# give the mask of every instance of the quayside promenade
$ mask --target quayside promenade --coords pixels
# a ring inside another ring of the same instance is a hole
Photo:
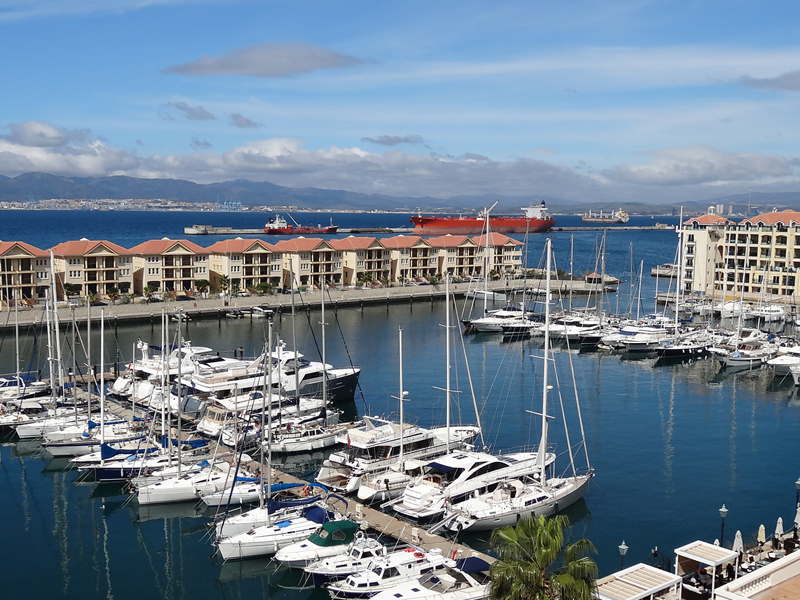
[[[163,310],[170,315],[182,311],[191,319],[225,318],[228,312],[238,308],[246,313],[245,318],[252,318],[249,312],[252,307],[259,306],[269,308],[279,315],[291,310],[292,294],[274,294],[269,295],[234,296],[198,298],[180,301],[160,301],[124,303],[107,301],[104,306],[92,306],[88,308],[83,304],[70,306],[65,302],[59,302],[58,314],[60,322],[67,322],[73,319],[80,323],[85,323],[89,314],[94,320],[103,314],[107,322],[117,323],[128,322],[157,322]],[[377,288],[330,289],[326,292],[325,303],[328,310],[335,310],[341,307],[360,308],[366,305],[392,305],[428,302],[444,298],[447,292],[443,283],[434,285],[385,287]],[[15,318],[21,327],[41,322],[45,319],[44,304],[37,304],[33,306],[20,306],[16,317],[13,309],[0,312],[0,329],[15,328]],[[506,293],[508,303],[521,302],[521,293],[527,282],[520,279],[504,279],[488,283],[489,290]],[[575,294],[584,295],[598,291],[598,285],[579,280],[558,282],[558,290],[561,295]],[[319,290],[295,293],[295,309],[299,310],[320,305],[321,299]],[[475,290],[478,284],[482,290],[485,284],[453,283],[449,292],[456,298],[464,298],[468,290]],[[536,292],[544,286],[544,280],[528,280],[527,285],[529,292]],[[492,308],[501,308],[505,302],[495,301]],[[482,300],[476,299],[476,305],[482,305]],[[607,286],[606,293],[615,291]]]

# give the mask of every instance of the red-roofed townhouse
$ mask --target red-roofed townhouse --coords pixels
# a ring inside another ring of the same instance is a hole
[[[442,274],[448,273],[452,277],[469,277],[475,274],[476,260],[478,248],[474,240],[466,235],[447,235],[428,238],[428,242],[438,254],[438,272]]]
[[[209,250],[187,240],[174,240],[165,238],[158,240],[150,240],[134,247],[130,251],[135,257],[134,291],[140,295],[146,287],[161,293],[170,292],[177,294],[187,291],[195,291],[195,280],[209,280],[210,275],[209,264]]]
[[[20,302],[33,303],[38,299],[43,299],[50,282],[50,267],[49,252],[40,249],[24,242],[0,242],[0,296],[2,307],[14,307],[13,299],[17,298]]]
[[[341,284],[343,268],[342,257],[342,251],[334,249],[328,241],[318,238],[299,237],[280,241],[274,245],[275,250],[280,251],[283,255],[283,287],[292,287],[291,274],[294,275],[294,287],[300,285],[305,286],[310,285],[319,287],[324,283]]]
[[[489,275],[494,272],[499,276],[513,274],[522,269],[522,253],[523,243],[500,233],[489,233],[487,241],[487,235],[476,236],[472,238],[478,249],[478,254],[476,260],[476,275]],[[482,267],[485,263],[488,267],[485,274]]]
[[[114,292],[123,294],[131,292],[133,285],[133,255],[131,251],[117,244],[103,240],[89,240],[83,237],[81,240],[64,242],[52,248],[54,259],[59,298],[65,299],[69,295],[87,297],[94,295],[105,297]]]
[[[245,289],[252,292],[265,290],[268,286],[280,286],[282,279],[283,263],[282,252],[275,250],[273,245],[259,239],[250,239],[237,238],[219,241],[206,249],[210,254],[211,286],[218,290],[220,276],[227,277],[231,290],[238,289]]]
[[[399,235],[382,239],[382,243],[391,253],[390,281],[417,280],[437,275],[439,265],[438,254],[425,239],[419,236],[412,236]]]
[[[388,281],[390,275],[391,257],[391,252],[384,247],[380,240],[374,237],[357,237],[352,235],[345,238],[328,240],[333,249],[342,253],[342,284],[347,285],[353,285],[359,282],[375,281],[373,282]]]

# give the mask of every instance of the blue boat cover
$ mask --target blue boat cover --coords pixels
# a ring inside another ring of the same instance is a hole
[[[304,514],[305,518],[315,523],[322,524],[330,519],[330,514],[322,508],[317,506],[315,506],[308,509]]]
[[[468,557],[468,558],[456,560],[456,564],[457,568],[465,573],[473,573],[489,571],[490,565],[482,559],[477,557]]]
[[[157,448],[148,448],[126,449],[115,449],[106,444],[101,444],[101,458],[104,460],[112,458],[119,455],[130,455],[134,456],[140,454],[149,453],[157,450]]]

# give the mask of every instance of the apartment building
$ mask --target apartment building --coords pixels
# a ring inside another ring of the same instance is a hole
[[[121,294],[128,293],[133,289],[134,273],[133,254],[126,248],[104,240],[93,241],[85,239],[64,242],[52,248],[57,284],[57,293],[60,299],[65,299],[69,295],[88,297],[92,295],[106,297],[114,290]]]
[[[0,308],[10,308],[14,306],[14,298],[21,303],[31,304],[45,297],[45,290],[50,286],[50,256],[49,252],[23,242],[0,242]]]
[[[488,275],[495,273],[499,276],[508,275],[518,272],[522,266],[522,253],[523,243],[503,234],[495,233],[472,238],[478,249],[476,260],[476,265],[487,266],[486,273],[481,272],[481,275]]]
[[[390,251],[390,281],[416,280],[429,277],[437,274],[439,265],[438,252],[434,250],[426,239],[419,236],[411,236],[400,235],[382,239],[382,243],[386,249]]]
[[[478,247],[474,240],[465,235],[448,235],[428,238],[428,242],[437,254],[438,265],[436,270],[443,275],[448,274],[452,277],[469,277],[475,274],[475,263],[478,252]]]
[[[683,251],[682,256],[684,273],[682,290],[687,291],[728,297],[738,295],[749,301],[761,298],[792,300],[800,294],[797,272],[800,267],[800,211],[785,210],[767,213],[742,220],[738,224],[713,214],[687,220],[681,231]]]
[[[258,239],[247,239],[237,238],[219,241],[206,249],[209,253],[210,279],[213,288],[219,289],[219,280],[221,276],[225,276],[231,289],[237,288],[253,292],[261,285],[281,286],[283,276],[283,255],[273,245]]]
[[[329,243],[334,250],[342,253],[342,284],[347,285],[354,285],[358,282],[374,281],[378,282],[388,280],[390,276],[391,258],[391,252],[375,237],[357,237],[352,235],[341,239],[332,239]]]
[[[320,287],[323,283],[332,284],[341,284],[343,280],[343,252],[334,248],[329,241],[319,238],[296,237],[291,239],[283,240],[273,245],[275,251],[282,253],[283,257],[283,272],[282,283],[284,287],[306,286],[310,285]],[[292,273],[294,277],[294,283],[291,278]]]
[[[158,240],[150,240],[134,247],[129,251],[135,260],[135,275],[133,280],[135,293],[141,294],[147,286],[157,292],[169,292],[180,293],[184,291],[195,291],[195,280],[210,280],[209,250],[186,240],[173,240],[166,238]]]

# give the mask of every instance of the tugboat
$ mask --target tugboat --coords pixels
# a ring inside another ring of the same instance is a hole
[[[332,218],[329,226],[316,225],[316,227],[310,226],[301,226],[289,215],[294,224],[290,224],[281,216],[276,214],[274,218],[270,218],[264,229],[264,233],[270,235],[285,235],[308,234],[336,234],[338,230],[338,226],[332,224]]]

